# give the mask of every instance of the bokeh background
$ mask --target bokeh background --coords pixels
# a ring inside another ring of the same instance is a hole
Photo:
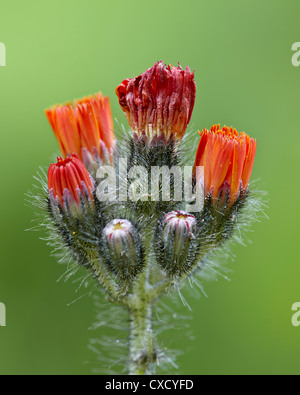
[[[114,92],[115,88],[124,78],[136,76],[162,58],[166,63],[187,65],[196,70],[197,96],[192,122],[196,130],[217,123],[232,125],[258,139],[258,150],[252,179],[260,179],[259,186],[269,193],[269,207],[266,211],[269,218],[254,224],[251,245],[232,247],[237,260],[231,264],[230,282],[222,279],[205,283],[206,298],[189,298],[192,314],[179,304],[178,312],[194,318],[190,322],[193,339],[183,330],[173,330],[174,346],[186,351],[177,360],[183,374],[300,374],[300,328],[291,326],[292,304],[300,301],[299,226],[299,114],[300,68],[291,66],[292,44],[300,39],[299,19],[300,3],[296,0],[279,1],[269,0],[242,1],[238,0],[132,1],[53,0],[48,2],[1,0],[0,41],[5,43],[7,51],[7,67],[0,67],[1,198],[0,255],[0,301],[7,305],[7,327],[0,327],[0,374],[91,374],[95,356],[87,347],[90,337],[101,337],[109,332],[103,327],[92,333],[88,329],[97,311],[86,291],[79,293],[82,298],[69,306],[78,296],[75,292],[77,285],[72,282],[56,282],[65,270],[50,255],[50,250],[36,232],[25,232],[31,225],[33,209],[25,205],[25,193],[30,189],[39,166],[47,166],[59,148],[43,113],[47,106],[100,91],[110,96],[114,116],[126,124]]]

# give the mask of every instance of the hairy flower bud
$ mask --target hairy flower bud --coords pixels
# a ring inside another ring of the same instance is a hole
[[[115,142],[113,127],[113,123],[109,98],[99,94],[78,100],[73,103],[67,103],[66,105],[56,106],[46,110],[46,115],[60,146],[63,157],[71,154],[76,153],[90,171],[92,166],[111,157],[112,152]]]
[[[142,245],[141,238],[137,230],[129,220],[121,219],[114,219],[106,225],[103,231],[104,254],[106,259],[106,262],[110,269],[122,282],[128,283],[143,269],[142,254]]]
[[[49,211],[54,224],[63,244],[69,248],[69,251],[79,264],[87,265],[91,265],[91,257],[96,256],[98,249],[98,230],[99,224],[98,215],[96,215],[96,206],[97,202],[94,199],[94,181],[85,167],[77,155],[73,154],[65,159],[59,157],[57,162],[50,165],[48,173],[49,206]]]
[[[256,141],[243,132],[239,134],[236,130],[225,126],[221,130],[219,125],[213,125],[210,131],[205,129],[201,132],[201,136],[195,162],[194,172],[196,175],[196,167],[204,166],[204,177],[205,191],[206,195],[210,194],[214,198],[218,198],[222,195],[228,195],[230,205],[234,202],[239,194],[247,190],[254,162],[256,150]]]
[[[82,206],[84,202],[88,203],[92,208],[94,204],[92,192],[94,187],[94,182],[84,165],[78,157],[77,155],[73,154],[73,155],[64,159],[59,157],[57,162],[50,165],[48,172],[48,189],[51,203],[55,206],[59,204],[64,212],[68,211],[73,214],[82,212]]]
[[[166,271],[169,275],[174,276],[188,272],[192,267],[196,251],[195,244],[193,241],[195,237],[194,233],[196,229],[197,221],[193,215],[183,211],[174,211],[166,214],[161,224],[159,232],[157,236],[158,245],[157,252],[157,260],[162,269]]]
[[[161,141],[165,142],[181,140],[190,121],[195,101],[196,89],[194,75],[187,66],[184,71],[181,67],[165,66],[161,60],[141,75],[131,79],[126,79],[115,89],[121,106],[123,110],[135,137],[139,138],[149,144],[153,144],[157,141]]]

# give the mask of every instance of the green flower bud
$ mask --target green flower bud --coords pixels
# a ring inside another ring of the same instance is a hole
[[[183,211],[174,211],[165,215],[160,227],[157,237],[157,259],[160,267],[172,277],[188,272],[191,268],[193,259],[196,251],[196,243],[193,242],[195,238],[194,233],[197,222],[196,218],[192,215]]]
[[[132,279],[136,277],[143,267],[143,258],[141,237],[140,237],[139,233],[132,223],[128,220],[122,219],[114,219],[106,225],[103,231],[103,243],[105,260],[110,270],[122,281],[126,283],[130,283]]]

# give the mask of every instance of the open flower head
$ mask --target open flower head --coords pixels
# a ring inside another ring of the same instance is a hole
[[[59,143],[63,157],[76,153],[88,168],[95,162],[103,161],[111,157],[115,141],[113,129],[113,123],[109,98],[100,93],[95,95],[62,105],[57,105],[45,111],[46,115],[57,139]]]
[[[194,173],[196,174],[196,167],[204,167],[204,174],[205,194],[211,194],[215,199],[222,193],[229,194],[231,202],[233,201],[241,191],[246,191],[248,187],[254,162],[256,150],[256,141],[243,132],[240,133],[233,128],[226,127],[220,128],[220,125],[213,125],[210,130],[204,129],[199,136],[201,136],[195,162]]]
[[[94,188],[94,182],[84,165],[76,154],[74,154],[64,159],[58,156],[57,162],[50,165],[48,172],[48,188],[51,201],[54,204],[60,203],[63,209],[67,207],[73,209],[80,209],[81,201],[83,199],[88,199],[93,206],[93,197],[92,192]]]
[[[157,140],[167,142],[171,140],[181,140],[190,121],[195,101],[196,87],[194,75],[187,66],[184,71],[181,67],[167,66],[160,61],[140,75],[132,79],[126,79],[116,88],[116,92],[123,111],[135,136],[140,138],[149,143],[153,143]]]

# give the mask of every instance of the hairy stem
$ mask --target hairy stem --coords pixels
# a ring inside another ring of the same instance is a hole
[[[151,300],[154,300],[160,297],[164,294],[168,292],[168,290],[172,287],[173,283],[171,279],[166,278],[162,280],[151,286],[151,287],[148,294]]]
[[[140,276],[135,286],[131,297],[129,306],[130,316],[130,356],[129,373],[132,375],[148,375],[153,373],[156,360],[156,356],[152,328],[152,302],[149,293],[149,285],[148,281],[149,271],[147,267],[146,269]]]
[[[131,321],[130,328],[131,326],[130,347],[130,358],[129,373],[132,375],[148,375],[153,373],[156,356],[153,340],[152,326],[151,322],[152,318],[152,307],[150,303],[146,303],[139,308],[131,310]]]
[[[100,284],[107,290],[109,295],[117,302],[121,301],[120,300],[119,292],[116,284],[112,278],[111,277],[106,268],[99,260],[95,259],[92,262],[92,268]]]

